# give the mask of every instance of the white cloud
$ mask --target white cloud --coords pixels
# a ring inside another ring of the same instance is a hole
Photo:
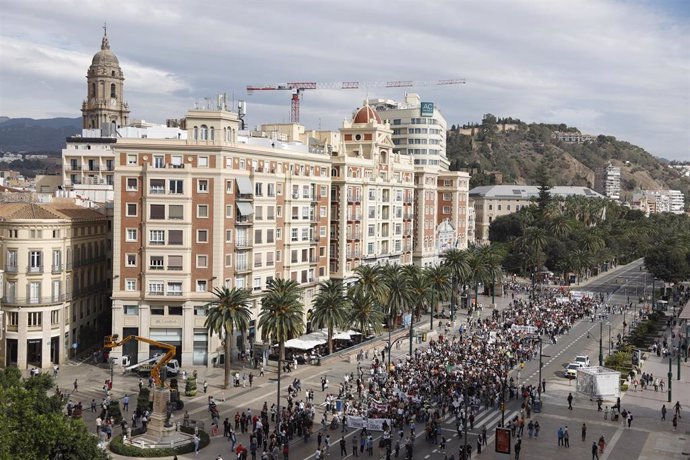
[[[104,10],[102,1],[56,0],[49,2],[0,0],[4,15],[0,36],[0,108],[11,116],[61,113],[71,107],[76,116],[85,90],[85,72],[100,43],[101,23],[107,19],[112,50],[117,54],[126,77],[126,95],[134,117],[158,120],[181,115],[196,100],[222,91],[249,101],[251,124],[286,120],[289,115],[290,92],[268,92],[246,97],[245,85],[298,80],[320,81],[467,78],[467,86],[417,88],[424,99],[436,101],[451,124],[479,120],[484,113],[519,117],[527,121],[565,122],[591,132],[611,134],[640,144],[655,154],[684,159],[690,156],[690,28],[687,9],[665,8],[666,2],[607,0],[462,1],[360,0],[337,2],[305,0],[249,2],[208,1],[200,4],[180,0],[150,1],[121,0],[116,8]],[[402,91],[361,91],[306,91],[302,105],[302,121],[310,128],[337,128],[365,96],[402,98]],[[53,97],[28,97],[32,93]]]

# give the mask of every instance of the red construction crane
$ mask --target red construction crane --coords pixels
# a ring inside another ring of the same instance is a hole
[[[291,123],[299,123],[300,105],[300,95],[304,90],[313,89],[334,89],[351,90],[363,88],[372,88],[376,87],[393,88],[415,87],[464,84],[467,82],[463,79],[449,79],[445,80],[423,81],[404,80],[381,82],[362,82],[354,81],[332,82],[295,82],[261,85],[248,85],[246,89],[249,95],[256,91],[292,90],[291,109]]]

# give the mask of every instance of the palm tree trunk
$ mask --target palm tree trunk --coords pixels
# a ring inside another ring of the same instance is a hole
[[[224,388],[228,389],[229,385],[231,371],[232,351],[232,338],[234,334],[234,330],[232,327],[229,331],[226,326],[225,333],[225,344],[224,377]]]
[[[430,333],[433,329],[433,319],[435,307],[435,294],[433,288],[431,294],[432,298],[430,304]]]
[[[329,326],[328,329],[328,346],[329,354],[330,356],[333,352],[333,338],[332,340],[333,334],[333,330],[332,326]]]
[[[281,409],[281,379],[282,363],[284,350],[284,346],[282,340],[279,344],[278,366],[277,377],[277,399],[276,422],[276,429],[279,434],[280,432],[278,429],[280,425]]]

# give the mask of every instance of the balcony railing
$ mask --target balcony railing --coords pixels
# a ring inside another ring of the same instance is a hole
[[[167,295],[170,296],[182,296],[182,292],[180,291],[169,291],[171,290],[167,291]]]
[[[62,264],[53,264],[52,266],[51,264],[51,269],[52,273],[58,273],[62,271]]]
[[[20,297],[8,295],[3,296],[2,301],[4,305],[12,306],[35,305],[48,305],[62,303],[72,298],[72,294],[61,294],[57,295],[50,295],[30,297]]]
[[[167,270],[170,271],[181,271],[183,270],[183,266],[181,265],[174,265],[176,266],[169,265],[168,267],[167,265]]]
[[[66,169],[69,171],[81,171],[82,167],[81,165],[74,165],[70,164],[69,166],[68,164]]]
[[[18,271],[18,267],[15,265],[6,265],[5,268],[5,272],[8,273],[17,273]]]
[[[235,246],[239,248],[239,247],[244,248],[248,248],[252,246],[252,243],[250,238],[237,238],[235,242]]]
[[[253,217],[241,216],[237,217],[235,221],[236,225],[252,225],[253,223]]]
[[[149,194],[165,194],[165,188],[163,187],[151,187],[149,190]]]
[[[154,290],[156,291],[148,291],[148,295],[151,296],[162,296],[164,295],[164,291]]]
[[[38,274],[43,273],[43,267],[42,265],[40,266],[28,266],[26,272],[29,274]]]

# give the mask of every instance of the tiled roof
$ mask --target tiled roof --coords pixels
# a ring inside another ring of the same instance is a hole
[[[0,203],[0,220],[29,220],[33,219],[40,220],[60,219],[77,220],[104,218],[104,215],[92,209],[85,208],[70,204],[60,203],[36,204],[38,203]]]

